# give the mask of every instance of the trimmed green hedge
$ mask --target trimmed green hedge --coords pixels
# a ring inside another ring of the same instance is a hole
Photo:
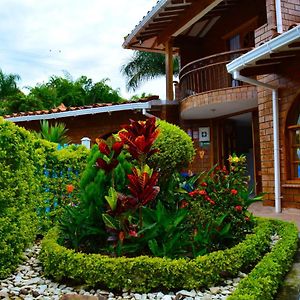
[[[13,123],[0,118],[0,240],[0,278],[4,278],[10,274],[19,263],[22,257],[22,252],[29,244],[33,242],[38,232],[43,232],[52,226],[59,210],[59,205],[63,202],[72,201],[75,192],[71,195],[66,195],[66,184],[72,184],[79,192],[79,177],[85,166],[87,156],[89,151],[84,147],[69,146],[65,149],[61,150],[57,150],[57,144],[52,143],[39,139],[34,135],[28,131],[18,126]],[[59,176],[47,176],[52,172],[56,172]],[[52,212],[50,214],[45,210],[49,208]]]
[[[57,280],[61,280],[67,278],[93,286],[98,284],[111,289],[119,289],[124,288],[133,290],[139,292],[143,292],[158,288],[175,289],[190,289],[213,285],[221,281],[223,276],[236,276],[239,271],[255,264],[269,248],[270,241],[270,237],[273,231],[273,222],[262,220],[255,229],[253,234],[249,234],[243,242],[230,249],[214,252],[207,255],[198,257],[195,259],[173,259],[142,256],[133,258],[128,258],[122,257],[114,258],[97,254],[91,254],[77,253],[58,244],[57,241],[59,233],[57,229],[51,230],[43,241],[40,259],[44,267],[45,275],[52,276]]]
[[[0,216],[0,279],[9,275],[19,263],[24,249],[28,245],[34,240],[38,224],[37,216],[35,210],[35,205],[41,204],[41,198],[39,184],[40,178],[37,174],[37,170],[36,165],[32,159],[35,155],[35,148],[33,142],[33,137],[28,131],[0,118]]]
[[[160,133],[154,143],[153,148],[158,148],[159,152],[155,154],[150,158],[150,162],[152,166],[159,168],[164,175],[169,175],[176,171],[178,172],[187,167],[188,165],[193,159],[195,155],[195,150],[193,144],[193,142],[186,132],[177,126],[162,120],[158,120],[157,123]]]
[[[298,229],[293,223],[289,223],[273,220],[277,232],[281,238],[270,252],[266,254],[263,258],[250,273],[246,278],[242,280],[233,294],[227,300],[272,300],[290,267],[293,261],[293,258],[297,249],[298,239]]]
[[[40,186],[43,200],[39,209],[39,232],[43,233],[53,226],[57,217],[61,215],[61,211],[64,206],[70,204],[71,202],[75,203],[79,201],[79,195],[80,191],[79,184],[82,173],[86,166],[88,155],[90,151],[84,146],[80,146],[70,145],[57,151],[57,144],[41,139],[37,139],[33,142],[36,149],[36,154],[35,158],[39,163],[38,173],[41,177]],[[67,193],[67,185],[72,185],[74,189],[73,193]]]

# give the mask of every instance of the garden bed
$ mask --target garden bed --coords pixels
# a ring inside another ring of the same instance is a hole
[[[141,256],[133,258],[119,257],[111,257],[98,254],[86,254],[65,248],[57,243],[58,230],[54,229],[44,238],[40,258],[46,275],[54,277],[58,281],[68,279],[94,286],[99,286],[111,289],[120,290],[124,288],[138,292],[143,292],[152,290],[189,289],[196,289],[214,285],[230,276],[236,276],[240,270],[252,268],[256,263],[260,261],[245,280],[244,279],[230,299],[269,299],[276,291],[283,277],[290,267],[297,245],[297,229],[295,225],[281,221],[265,220],[259,220],[258,224],[253,233],[246,236],[245,240],[232,248],[221,251],[217,251],[194,259],[175,259]],[[280,234],[281,239],[269,253],[271,234],[276,231]]]

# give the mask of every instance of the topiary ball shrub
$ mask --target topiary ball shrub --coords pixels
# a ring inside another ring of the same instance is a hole
[[[195,154],[195,150],[191,138],[181,129],[177,126],[162,120],[158,120],[157,123],[160,133],[159,135],[154,143],[153,147],[159,149],[159,152],[155,154],[151,157],[150,162],[151,166],[155,168],[159,168],[161,173],[161,177],[166,176],[175,172],[180,172],[183,168],[187,167],[189,163],[193,160]]]
[[[39,182],[40,178],[36,173],[35,155],[34,138],[28,131],[0,118],[0,220],[0,278],[7,277],[20,261],[22,253],[26,246],[34,240],[37,229],[37,217],[35,209],[40,200],[40,193]]]

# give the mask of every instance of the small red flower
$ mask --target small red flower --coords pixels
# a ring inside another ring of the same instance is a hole
[[[235,189],[231,189],[230,193],[233,195],[237,195],[238,191]]]
[[[211,201],[211,198],[210,197],[206,195],[205,198],[205,200],[210,201]]]
[[[209,201],[211,205],[215,205],[215,201],[213,200],[211,200]]]
[[[244,221],[248,221],[246,222],[250,221],[250,219],[247,215],[244,219],[246,220]]]
[[[201,194],[202,196],[207,195],[207,192],[205,190],[201,190],[198,192],[200,196]]]
[[[207,187],[207,183],[206,182],[202,182],[201,185],[203,187]]]
[[[194,228],[193,233],[193,234],[195,237],[198,233],[198,229],[196,228]]]
[[[129,232],[128,232],[130,236],[134,237],[138,237],[137,232],[134,230],[129,230]]]
[[[74,189],[74,186],[72,184],[68,184],[67,186],[66,184],[66,189],[67,193],[72,193]]]
[[[243,207],[239,205],[237,205],[236,207],[235,205],[235,210],[239,212],[241,212],[243,209]]]
[[[188,206],[189,205],[187,201],[183,200],[182,200],[180,204],[180,208],[182,209]]]
[[[189,196],[194,197],[198,195],[198,191],[197,190],[193,190],[195,191],[189,192]]]

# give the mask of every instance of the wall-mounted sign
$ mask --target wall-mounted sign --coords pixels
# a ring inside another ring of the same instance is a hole
[[[199,130],[199,141],[202,142],[210,142],[210,127],[200,127]]]

